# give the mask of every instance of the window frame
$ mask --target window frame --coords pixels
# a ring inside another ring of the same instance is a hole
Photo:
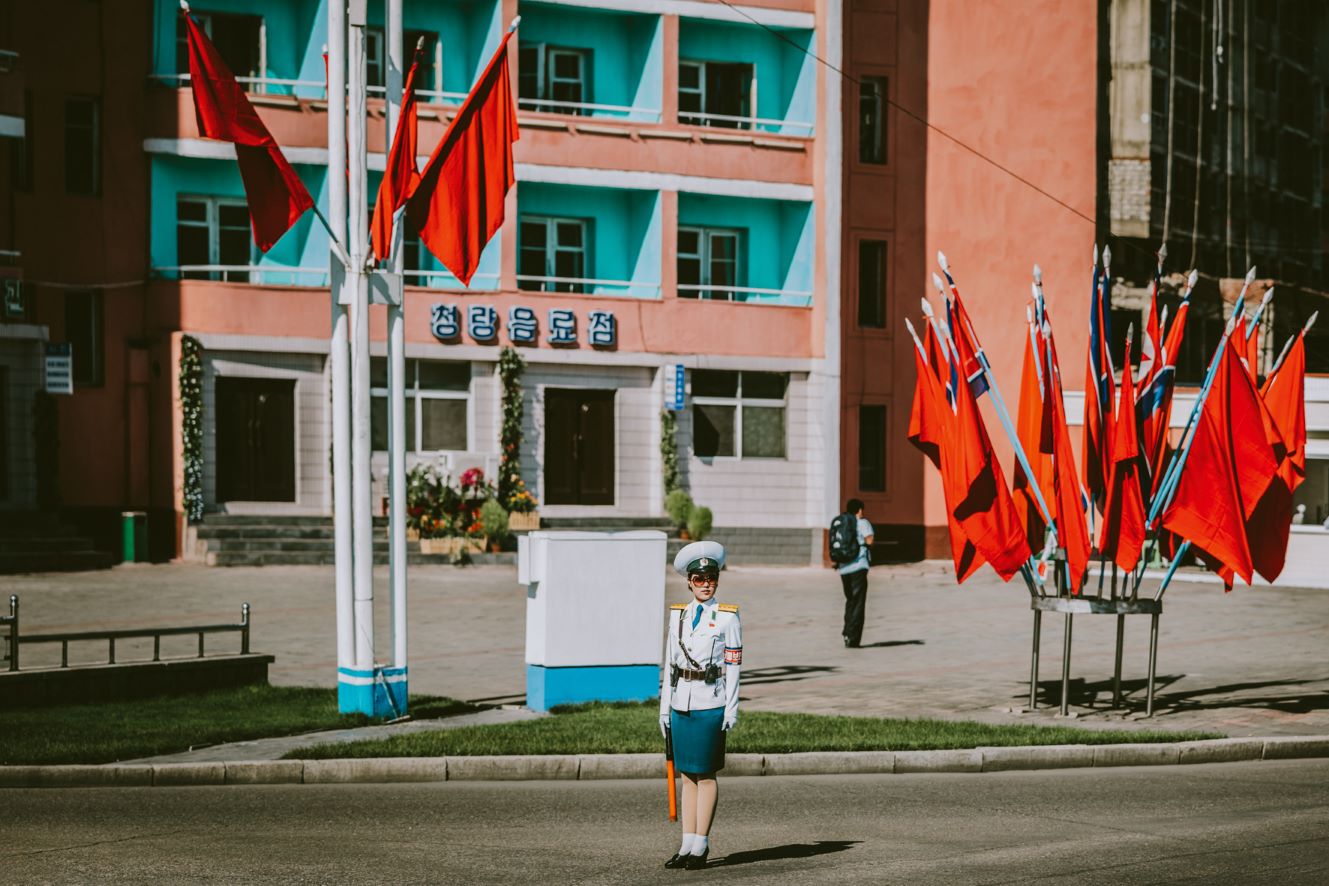
[[[101,131],[103,119],[101,97],[96,95],[70,94],[65,96],[64,111],[64,174],[66,195],[100,197],[102,188],[102,135]],[[89,176],[91,186],[86,190],[76,189],[71,182],[71,135],[73,131],[87,131],[91,145],[90,157],[91,169]],[[78,103],[85,103],[91,109],[92,123],[74,125],[70,120],[71,108]]]
[[[879,168],[889,166],[890,161],[888,116],[890,77],[884,74],[865,74],[860,76],[858,86],[858,106],[855,121],[855,133],[858,146],[856,153],[857,166]],[[866,97],[865,86],[872,85],[876,90],[878,144],[880,159],[865,159],[863,151],[865,118],[863,104]]]
[[[102,388],[105,383],[105,358],[106,352],[105,329],[105,301],[103,291],[94,289],[76,289],[65,292],[64,321],[65,325],[64,334],[65,341],[70,343],[73,365],[72,382],[75,388]],[[80,355],[77,348],[72,346],[70,331],[71,321],[71,304],[78,298],[86,298],[89,308],[88,313],[92,328],[89,333],[92,350],[91,356],[87,354]],[[91,366],[91,374],[80,379],[80,366]]]
[[[221,207],[243,207],[248,217],[248,203],[242,198],[188,194],[181,193],[176,195],[177,266],[185,267],[179,254],[179,231],[180,227],[205,228],[208,233],[208,265],[220,265],[221,241],[221,230],[220,214]],[[180,273],[180,279],[196,279],[226,282],[250,282],[250,271],[214,271]],[[185,221],[180,218],[179,204],[188,201],[205,205],[205,220],[201,223],[193,220]],[[250,235],[249,240],[249,260],[248,267],[253,268],[258,264],[255,254],[257,248]]]
[[[544,103],[561,101],[553,97],[553,88],[558,82],[576,83],[580,91],[579,105],[593,104],[593,48],[557,45],[544,42],[522,43],[519,47],[519,66],[521,52],[525,50],[535,54],[535,95],[521,95],[521,71],[518,76],[518,104],[526,110],[575,116],[590,116],[593,109],[586,107],[569,107]],[[561,55],[576,56],[579,61],[579,78],[575,81],[568,78],[556,77],[554,73],[555,59]]]
[[[864,403],[858,404],[857,451],[857,488],[860,492],[877,493],[887,493],[889,424],[890,420],[888,403]],[[881,473],[879,486],[868,486],[864,484],[864,413],[869,410],[879,411],[881,416],[880,459],[880,469]]]
[[[407,381],[405,388],[406,408],[414,413],[414,440],[409,441],[405,451],[409,453],[432,455],[444,452],[473,452],[474,436],[474,399],[472,395],[475,373],[470,361],[444,360],[439,361],[411,358],[406,361]],[[421,449],[423,438],[423,400],[461,400],[466,402],[465,448],[461,449]],[[468,374],[466,391],[420,387],[420,364],[427,362],[449,363],[466,366]],[[370,388],[372,415],[374,399],[387,400],[389,393],[388,386]],[[387,449],[372,449],[373,452],[387,452]]]
[[[890,334],[888,321],[890,288],[889,283],[889,265],[890,247],[888,238],[875,236],[858,236],[854,239],[857,245],[856,256],[857,275],[855,284],[856,328],[861,331],[869,330],[877,333]],[[864,268],[863,257],[864,247],[869,244],[879,245],[881,250],[880,275],[880,322],[875,324],[865,324],[863,308],[864,302]]]
[[[676,290],[680,298],[722,301],[738,301],[739,290],[745,288],[747,271],[746,229],[691,225],[678,225],[676,239]],[[734,259],[734,280],[731,289],[713,288],[713,241],[719,237],[733,237],[735,242]],[[686,257],[696,259],[699,264],[701,279],[694,283],[683,284],[677,269],[678,263]],[[698,238],[698,252],[684,252],[680,240],[684,233],[695,233]],[[691,290],[689,294],[682,293],[685,286]]]
[[[256,19],[255,73],[231,71],[237,77],[256,77],[261,79],[267,76],[267,17],[259,13],[237,12],[201,11],[191,9],[190,14],[210,41],[214,39],[214,19],[219,16],[226,17]],[[183,77],[189,75],[189,64],[187,34],[183,27],[183,19],[178,19],[176,39],[176,74]],[[267,84],[239,81],[243,91],[263,94],[267,92]],[[179,85],[183,87],[187,84],[182,81]],[[231,62],[224,59],[230,67]]]
[[[695,413],[691,414],[693,457],[715,461],[789,461],[789,389],[792,382],[792,373],[784,372],[772,373],[785,377],[784,396],[778,400],[771,398],[745,397],[743,390],[743,376],[749,372],[767,372],[763,370],[706,370],[734,372],[737,376],[736,394],[732,397],[716,396],[689,396],[692,406],[728,406],[735,408],[734,435],[734,451],[732,455],[697,455],[695,449],[696,422]],[[744,407],[767,408],[780,408],[784,415],[784,437],[781,455],[763,456],[743,454]],[[688,385],[691,392],[693,375],[697,370],[688,370]]]
[[[517,267],[518,271],[517,288],[523,291],[569,293],[586,293],[591,285],[587,283],[565,283],[551,282],[547,279],[532,280],[531,275],[520,274],[522,254],[527,248],[520,233],[525,226],[543,224],[545,228],[544,261],[544,278],[556,277],[557,260],[559,252],[577,252],[572,247],[560,247],[557,238],[559,224],[574,224],[580,227],[582,243],[580,249],[582,273],[580,280],[595,280],[592,261],[591,238],[593,234],[593,219],[532,214],[519,216],[518,222]]]
[[[758,87],[757,66],[755,62],[709,60],[701,59],[680,59],[678,63],[677,111],[678,123],[703,127],[755,131],[758,117]],[[712,97],[707,87],[708,67],[717,65],[729,67],[748,67],[749,85],[748,94],[740,100],[748,103],[748,114],[725,115],[708,107],[709,102]],[[698,74],[698,85],[695,89],[682,87],[682,71],[684,67],[694,67]],[[682,111],[682,97],[685,93],[699,96],[699,111]]]

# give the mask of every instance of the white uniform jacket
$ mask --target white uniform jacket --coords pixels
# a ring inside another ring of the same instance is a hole
[[[736,605],[719,603],[713,598],[705,603],[678,604],[671,606],[665,652],[660,700],[660,715],[667,715],[671,707],[680,711],[705,710],[724,707],[726,722],[736,722],[738,702],[742,647],[739,613]],[[703,669],[712,664],[721,666],[721,676],[714,684],[681,678],[671,690],[672,665],[684,669]]]

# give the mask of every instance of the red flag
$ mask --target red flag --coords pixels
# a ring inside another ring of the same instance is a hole
[[[1241,576],[1249,584],[1256,569],[1271,582],[1281,570],[1290,522],[1290,494],[1277,475],[1284,456],[1273,424],[1230,338],[1198,420],[1189,457],[1182,471],[1174,497],[1163,517],[1162,526],[1189,540],[1212,560]]]
[[[419,174],[416,166],[417,148],[417,116],[414,84],[419,58],[417,50],[404,86],[402,103],[392,144],[387,156],[385,170],[378,192],[371,224],[371,234],[374,253],[380,263],[385,262],[389,256],[392,240],[394,214],[402,207],[419,180]]]
[[[1297,337],[1281,365],[1266,380],[1260,393],[1281,434],[1288,456],[1281,475],[1290,490],[1295,490],[1306,478],[1306,441],[1307,437],[1304,399],[1306,364],[1303,331]]]
[[[1046,383],[1040,357],[1042,350],[1038,333],[1031,322],[1026,339],[1016,426],[1017,436],[1035,475],[1033,480],[1055,519],[1053,479],[1053,463],[1050,454],[1041,451]],[[1031,548],[1041,548],[1045,524],[1042,513],[1033,495],[1031,482],[1017,460],[1013,468],[1013,497],[1026,516],[1026,526]]]
[[[1112,559],[1122,570],[1131,571],[1136,565],[1144,545],[1146,516],[1141,489],[1138,441],[1136,431],[1135,386],[1131,383],[1130,340],[1128,336],[1125,350],[1122,381],[1115,415],[1111,453],[1112,469],[1098,547],[1103,557]]]
[[[315,203],[215,48],[186,11],[184,15],[187,29],[191,88],[194,100],[198,130],[203,137],[234,143],[249,210],[255,243],[265,253]]]
[[[407,202],[409,224],[420,233],[423,244],[466,286],[476,271],[484,247],[503,222],[505,196],[515,180],[512,145],[519,137],[515,108],[512,99],[507,51],[511,30],[503,38],[489,64],[436,147]]]
[[[951,464],[955,457],[955,447],[944,445],[954,419],[938,380],[920,352],[915,348],[916,383],[908,439],[928,457],[941,473],[948,514],[947,526],[957,580],[961,584],[980,567],[985,561],[957,523],[949,515],[964,497],[954,480],[956,473]]]
[[[1049,332],[1048,341],[1048,372],[1050,396],[1046,402],[1048,418],[1044,430],[1044,450],[1052,453],[1054,468],[1053,479],[1056,515],[1058,546],[1065,550],[1070,586],[1073,593],[1079,594],[1082,579],[1087,569],[1091,550],[1091,543],[1086,517],[1086,510],[1089,504],[1075,465],[1072,446],[1064,410],[1064,394],[1055,347]]]
[[[1249,334],[1244,343],[1244,358],[1248,371],[1253,379],[1258,378],[1259,370],[1259,362],[1261,339],[1261,323],[1253,322],[1250,327]]]
[[[943,449],[943,481],[952,483],[957,496],[947,498],[951,516],[981,556],[987,560],[1004,580],[1008,581],[1031,556],[1023,524],[1007,489],[1005,478],[982,421],[974,394],[969,385],[961,383],[957,386],[954,430]]]

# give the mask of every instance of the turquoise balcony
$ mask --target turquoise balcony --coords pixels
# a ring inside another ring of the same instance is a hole
[[[679,298],[720,300],[769,305],[808,306],[812,304],[814,271],[814,223],[811,203],[768,199],[741,198],[679,193],[676,255]]]
[[[679,30],[679,121],[693,125],[747,130],[808,137],[814,133],[816,76],[812,30],[779,29],[777,33],[755,25],[733,24],[697,19],[682,19]]]
[[[519,7],[522,20],[518,34],[519,108],[526,111],[655,122],[661,118],[663,78],[663,41],[661,17],[541,3],[523,3]]]
[[[659,298],[662,236],[660,195],[654,191],[585,187],[533,182],[518,182],[518,205],[517,284],[519,289],[546,292],[563,292],[650,299]]]

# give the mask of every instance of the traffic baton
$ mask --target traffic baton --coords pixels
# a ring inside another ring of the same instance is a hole
[[[674,757],[672,743],[671,728],[665,727],[665,744],[666,774],[668,790],[668,804],[669,818],[671,822],[677,821],[677,804],[675,780]]]

